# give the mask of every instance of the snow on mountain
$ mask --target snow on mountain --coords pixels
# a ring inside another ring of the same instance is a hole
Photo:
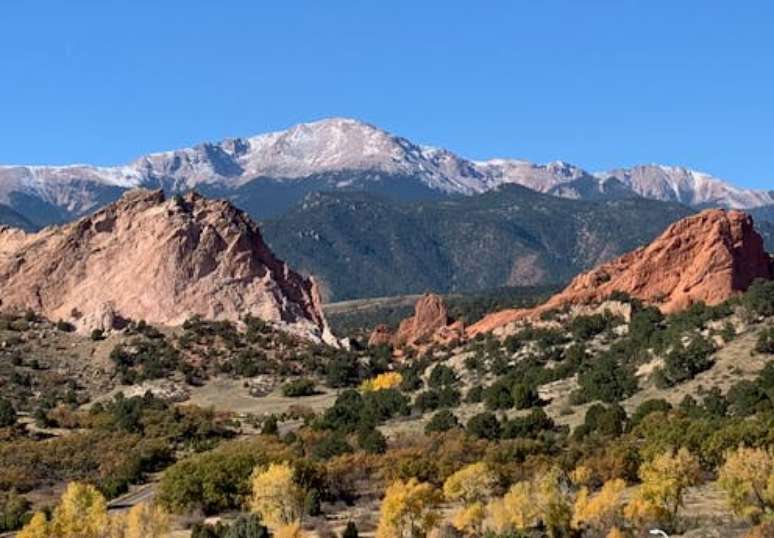
[[[774,192],[741,189],[711,175],[682,167],[651,164],[609,171],[595,174],[599,179],[616,178],[643,197],[665,201],[673,201],[696,207],[724,207],[745,209],[774,203]]]
[[[405,198],[415,195],[420,187],[427,193],[469,195],[488,191],[502,184],[517,184],[542,192],[570,198],[593,199],[617,198],[637,195],[660,200],[681,202],[695,207],[716,206],[746,208],[774,203],[774,195],[770,192],[739,189],[711,176],[683,168],[651,165],[591,174],[576,166],[560,161],[544,164],[512,159],[468,160],[444,149],[419,145],[366,123],[346,118],[331,118],[252,137],[228,139],[217,143],[205,143],[189,148],[146,155],[126,165],[114,167],[79,165],[54,167],[40,166],[0,166],[0,202],[24,214],[36,213],[42,222],[57,221],[46,217],[53,212],[60,221],[80,216],[116,199],[123,190],[139,186],[182,192],[194,188],[232,198],[238,205],[240,196],[252,196],[252,200],[278,195],[275,190],[283,187],[282,204],[303,195],[304,191],[337,188],[358,189],[382,182],[380,192],[405,189]]]

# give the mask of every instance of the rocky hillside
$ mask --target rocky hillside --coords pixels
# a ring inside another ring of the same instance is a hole
[[[280,219],[264,222],[261,227],[272,249],[298,269],[318,276],[327,299],[337,301],[360,297],[374,297],[435,291],[450,292],[564,282],[578,273],[652,240],[671,223],[691,213],[685,206],[639,199],[614,200],[595,203],[552,197],[513,184],[492,192],[452,200],[407,204],[398,204],[386,199],[362,193],[313,194]]]
[[[357,120],[336,118],[293,126],[285,131],[202,144],[189,148],[145,155],[124,166],[106,167],[79,165],[57,167],[41,166],[0,166],[0,203],[8,206],[38,227],[76,219],[118,199],[123,191],[136,187],[161,188],[170,193],[181,193],[193,189],[213,197],[225,197],[257,219],[278,216],[312,191],[361,191],[381,193],[400,200],[440,199],[452,195],[472,195],[489,191],[503,184],[517,184],[542,192],[569,198],[604,200],[638,197],[681,203],[697,208],[715,207],[748,208],[774,204],[773,192],[741,189],[715,177],[685,168],[650,165],[593,174],[577,166],[560,161],[542,165],[519,159],[469,160],[444,149],[421,145]]]
[[[601,303],[615,293],[622,293],[659,307],[665,313],[680,311],[697,302],[716,305],[745,290],[756,279],[774,279],[774,259],[765,251],[762,238],[755,230],[750,216],[738,211],[707,210],[675,223],[649,245],[635,250],[576,277],[567,288],[536,309],[526,310],[508,310],[491,314],[469,328],[469,334],[486,332],[519,320],[569,305]]]
[[[236,320],[248,314],[273,322],[293,332],[318,340],[331,337],[319,305],[315,282],[299,275],[276,257],[264,243],[258,228],[246,215],[225,201],[208,200],[194,193],[166,199],[163,192],[138,190],[128,193],[117,202],[88,217],[63,227],[50,227],[36,234],[29,234],[16,229],[0,228],[0,306],[5,310],[31,309],[51,319],[67,321],[84,330],[118,328],[129,320],[141,320],[164,325],[177,325],[194,315],[217,320]]]

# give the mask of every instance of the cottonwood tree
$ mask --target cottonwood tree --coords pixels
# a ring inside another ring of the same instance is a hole
[[[523,531],[542,524],[547,535],[551,538],[566,536],[570,529],[572,510],[569,493],[564,487],[561,472],[557,469],[551,469],[546,473],[529,481],[524,481],[514,484],[505,496],[490,503],[487,510],[495,530],[499,532]]]
[[[607,531],[611,532],[621,523],[623,504],[623,495],[626,485],[622,479],[614,479],[604,483],[601,489],[595,495],[591,495],[588,488],[584,487],[578,492],[574,506],[574,511],[572,523],[573,527],[580,530],[585,529],[590,529],[600,533]]]
[[[429,484],[420,482],[413,478],[406,482],[399,480],[391,484],[387,489],[381,505],[379,522],[376,534],[376,538],[422,538],[440,522],[440,513],[438,507],[441,501],[441,494]]]
[[[686,488],[696,485],[700,482],[700,469],[698,461],[687,449],[681,448],[677,453],[666,452],[643,464],[640,468],[639,475],[642,483],[634,497],[624,510],[627,518],[640,523],[651,522],[658,522],[669,528],[673,528],[679,511],[683,504],[683,498]]]
[[[167,535],[169,531],[169,516],[155,504],[151,503],[139,503],[130,509],[126,518],[126,525],[124,538],[161,538]]]
[[[452,524],[457,529],[475,536],[481,536],[482,526],[486,514],[485,507],[486,500],[491,496],[497,481],[497,477],[484,462],[478,462],[465,467],[450,476],[444,483],[443,492],[447,500],[461,502],[462,506],[453,516]]]
[[[283,463],[278,464],[272,464],[267,467],[255,467],[251,478],[252,490],[250,506],[253,511],[259,514],[264,522],[271,527],[278,529],[292,524],[300,520],[303,513],[304,491],[294,480],[294,472],[290,465]]]
[[[31,519],[17,535],[17,538],[47,538],[49,535],[49,525],[45,514],[41,512],[36,512]]]
[[[727,455],[725,462],[719,472],[718,484],[727,494],[730,507],[738,516],[749,518],[756,523],[766,516],[774,515],[774,451],[770,450],[741,447]]]

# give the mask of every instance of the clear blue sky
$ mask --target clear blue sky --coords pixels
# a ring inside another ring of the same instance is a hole
[[[419,142],[443,146],[471,158],[509,156],[541,161],[563,159],[594,170],[646,162],[689,165],[749,187],[774,188],[774,171],[771,167],[774,143],[774,2],[758,1],[628,0],[376,2],[317,1],[313,2],[210,1],[7,0],[0,7],[0,163],[123,163],[146,152],[165,150],[230,136],[245,136],[334,115],[360,118]]]

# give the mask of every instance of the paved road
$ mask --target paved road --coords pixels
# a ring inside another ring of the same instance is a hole
[[[142,502],[148,501],[152,500],[156,492],[156,483],[151,483],[140,486],[133,491],[112,500],[107,505],[109,511],[125,511]]]

